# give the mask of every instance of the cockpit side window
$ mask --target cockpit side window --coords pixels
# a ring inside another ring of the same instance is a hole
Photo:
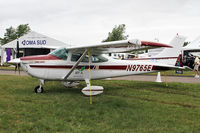
[[[91,61],[94,63],[107,62],[108,60],[108,59],[100,55],[92,55],[91,57]],[[82,54],[74,53],[73,55],[72,53],[71,61],[75,62],[79,60],[78,59],[82,56]],[[88,58],[89,59],[87,54],[81,62],[88,62]]]
[[[68,51],[64,48],[59,48],[61,49],[57,49],[51,52],[50,54],[55,56],[61,59],[66,60],[68,56]]]
[[[78,59],[82,56],[82,54],[74,53],[76,54],[72,54],[71,59],[71,61],[75,62],[79,60]],[[88,56],[87,54],[81,62],[88,62]]]

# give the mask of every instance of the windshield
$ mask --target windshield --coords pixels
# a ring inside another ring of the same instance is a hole
[[[68,51],[64,48],[61,48],[57,49],[51,52],[50,54],[55,56],[61,59],[66,60],[68,56]]]

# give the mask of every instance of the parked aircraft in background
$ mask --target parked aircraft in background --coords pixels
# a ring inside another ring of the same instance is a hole
[[[20,58],[20,62],[23,69],[26,72],[30,75],[39,79],[40,85],[34,88],[36,93],[43,93],[43,86],[46,81],[58,80],[64,82],[64,85],[68,86],[76,84],[76,80],[77,81],[85,80],[87,86],[82,89],[83,94],[88,95],[97,95],[102,93],[104,89],[102,86],[91,86],[90,79],[100,79],[114,77],[124,76],[138,74],[147,73],[164,70],[175,69],[183,69],[172,65],[168,65],[167,62],[163,63],[140,61],[119,60],[113,59],[103,54],[109,53],[120,52],[125,52],[135,50],[148,49],[154,47],[171,47],[171,46],[164,44],[152,42],[142,41],[135,39],[134,40],[130,40],[109,42],[85,46],[65,48],[60,48],[53,51],[49,55],[33,56],[24,57]]]
[[[188,46],[183,47],[182,52],[181,62],[183,66],[187,66],[191,68],[192,69],[195,67],[193,66],[195,57],[193,56],[195,55],[199,57],[200,57],[200,36],[198,37],[194,40],[188,44],[186,45]]]
[[[174,48],[165,48],[160,52],[154,56],[149,57],[139,58],[130,59],[128,60],[136,61],[140,61],[145,62],[143,61],[153,62],[162,63],[170,65],[175,65],[176,61],[177,61],[178,57],[181,53],[181,51],[183,47],[184,43],[186,39],[186,37],[180,35],[176,35],[170,42],[169,45],[173,47]]]

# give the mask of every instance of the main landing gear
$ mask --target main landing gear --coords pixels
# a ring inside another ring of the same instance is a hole
[[[103,93],[104,89],[102,86],[91,86],[91,84],[89,80],[90,79],[85,79],[86,84],[87,86],[86,87],[82,89],[82,93],[87,96],[89,96],[92,95],[90,96],[98,95],[102,93]]]
[[[35,87],[34,91],[36,92],[34,93],[43,93],[43,87],[42,87],[44,84],[44,80],[43,79],[39,79],[40,83],[40,85]]]

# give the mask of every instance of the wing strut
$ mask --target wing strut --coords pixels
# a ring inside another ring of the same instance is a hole
[[[88,59],[89,63],[88,61],[89,65],[89,70],[88,68],[89,74],[89,78],[90,92],[90,104],[92,104],[92,96],[91,83],[91,75],[90,66],[91,62],[90,57],[90,51],[88,51]]]
[[[87,53],[89,51],[86,49],[82,55],[78,60],[73,66],[69,72],[64,78],[64,80],[68,80],[67,79],[71,74],[74,70],[79,64],[83,59]]]

